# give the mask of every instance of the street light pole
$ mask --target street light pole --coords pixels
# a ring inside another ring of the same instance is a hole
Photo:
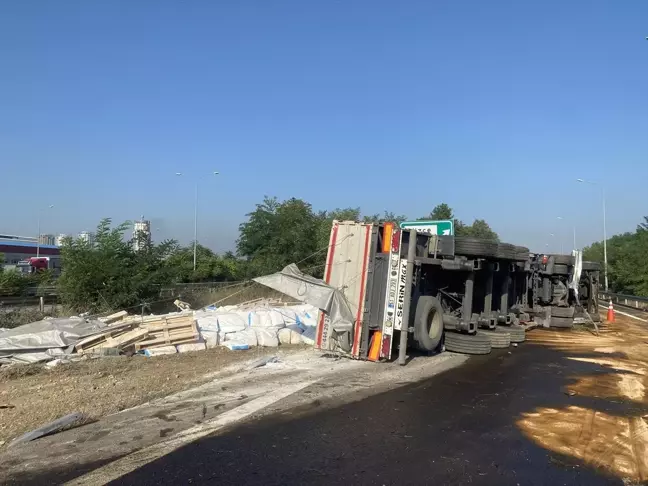
[[[198,211],[198,182],[197,179],[195,183],[194,206],[194,230],[193,253],[193,269],[195,273],[197,264],[197,249],[198,227],[198,217],[197,219]],[[176,172],[175,175],[178,176],[183,176],[183,172]],[[213,171],[213,176],[219,175],[219,171]]]
[[[590,181],[579,178],[577,182],[590,184],[601,187],[602,200],[603,204],[603,233],[604,237],[603,241],[604,255],[604,274],[605,290],[607,291],[609,287],[608,282],[608,269],[607,246],[607,241],[606,218],[606,197],[605,188],[603,185],[593,181]]]
[[[41,227],[41,211],[43,210],[39,210],[38,213],[38,217],[37,224],[38,222],[38,227],[37,232],[38,230],[37,239],[37,253],[36,257],[38,258],[40,255],[40,247]],[[50,205],[49,204],[48,209],[52,209],[55,205]]]
[[[195,187],[194,222],[194,236],[193,259],[193,268],[194,272],[196,271],[197,261],[197,222],[198,200],[198,183],[196,180]]]
[[[608,284],[608,270],[607,247],[607,242],[606,219],[606,200],[605,187],[601,186],[602,190],[603,208],[603,227],[604,239],[603,243],[604,247],[604,265],[605,273],[604,271],[605,290],[607,291],[609,287]]]

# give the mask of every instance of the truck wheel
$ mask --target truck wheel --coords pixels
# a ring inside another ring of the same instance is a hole
[[[508,260],[516,260],[517,254],[515,245],[504,243],[497,243],[496,258]]]
[[[574,307],[564,307],[552,306],[551,309],[551,316],[554,317],[559,317],[572,318],[574,317],[575,309]]]
[[[486,241],[475,238],[465,237],[455,237],[455,254],[467,256],[490,257],[495,257],[498,245],[494,242]]]
[[[550,323],[551,321],[550,327],[557,328],[572,328],[574,319],[573,318],[565,317],[556,317],[552,316]]]
[[[521,246],[517,246],[515,247],[516,255],[516,260],[519,261],[525,262],[529,260],[530,251],[529,248]]]
[[[569,275],[569,269],[568,265],[564,264],[554,264],[553,273],[555,275]]]
[[[553,255],[552,255],[554,259],[554,263],[556,264],[560,264],[564,265],[573,266],[575,262],[574,257],[570,255],[557,254]]]
[[[430,296],[420,296],[417,302],[414,323],[414,337],[418,348],[424,351],[432,351],[438,348],[443,335],[443,309],[441,303],[437,298]]]
[[[513,324],[505,329],[505,330],[510,333],[510,339],[511,343],[520,343],[525,341],[526,337],[526,331],[524,327],[518,324]]]
[[[445,346],[446,350],[460,353],[477,355],[490,353],[491,349],[491,344],[490,340],[483,331],[479,331],[475,334],[472,335],[459,333],[452,331],[445,332]]]
[[[511,341],[511,336],[508,330],[497,328],[496,330],[488,331],[484,331],[484,334],[490,339],[491,347],[495,349],[496,348],[509,348]]]

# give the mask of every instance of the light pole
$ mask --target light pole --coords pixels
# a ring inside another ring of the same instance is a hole
[[[193,269],[195,273],[197,262],[197,222],[198,200],[198,181],[195,182],[194,215],[194,233],[193,256]],[[176,172],[175,175],[178,176],[182,176],[185,175],[181,172]],[[219,171],[213,171],[213,176],[219,175]]]
[[[578,177],[577,182],[584,183],[600,187],[601,191],[603,206],[603,232],[604,262],[604,274],[605,290],[608,291],[608,270],[607,247],[606,217],[606,201],[605,190],[604,186],[596,182],[582,179]]]
[[[40,247],[41,227],[41,214],[42,210],[41,208],[38,212],[38,226],[37,247],[37,253],[36,257],[38,258],[40,255]],[[47,209],[51,209],[54,208],[54,205],[49,205]]]

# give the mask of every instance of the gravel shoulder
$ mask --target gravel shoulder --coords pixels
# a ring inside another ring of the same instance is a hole
[[[279,353],[276,348],[257,347],[247,351],[231,351],[225,348],[217,348],[193,352],[151,357],[135,356],[106,357],[60,365],[52,368],[41,365],[18,365],[0,369],[0,443],[6,445],[10,440],[60,417],[75,412],[82,412],[90,423],[100,418],[213,380],[214,373],[226,371],[227,367],[249,360]],[[283,346],[280,353],[288,354],[305,350],[305,346]]]

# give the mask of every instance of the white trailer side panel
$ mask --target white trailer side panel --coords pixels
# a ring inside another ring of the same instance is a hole
[[[342,291],[348,302],[356,319],[352,341],[352,347],[351,354],[356,358],[359,354],[362,322],[367,283],[367,276],[370,254],[373,225],[346,221],[342,222],[334,221],[331,234],[324,274],[324,279],[326,283]],[[315,347],[332,351],[336,343],[332,343],[328,323],[323,315],[319,322],[316,338]]]

